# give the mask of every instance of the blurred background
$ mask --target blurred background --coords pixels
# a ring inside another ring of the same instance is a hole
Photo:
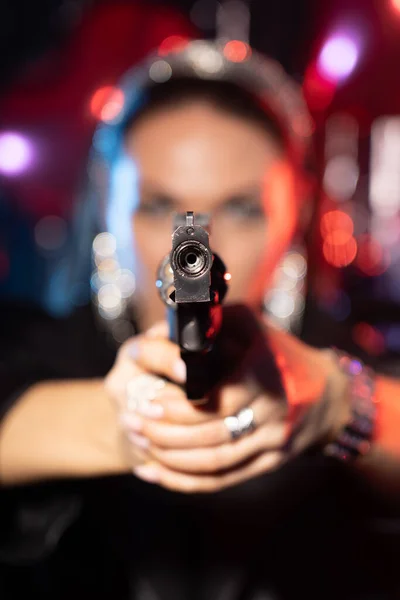
[[[304,315],[304,299],[294,302],[303,273],[292,274],[290,263],[286,271],[286,284],[278,290],[273,306],[276,318],[285,323],[298,317],[306,320],[311,342],[328,346],[331,328],[346,327],[353,345],[384,362],[388,371],[395,373],[400,353],[400,172],[400,0],[250,0],[246,2],[205,0],[134,1],[78,0],[3,0],[1,4],[0,69],[0,293],[2,301],[36,306],[56,316],[67,316],[75,306],[88,302],[87,282],[92,272],[89,257],[74,244],[75,221],[84,219],[80,201],[86,178],[86,161],[96,123],[113,119],[123,100],[116,85],[123,72],[155,47],[165,52],[192,36],[230,38],[230,59],[240,61],[247,54],[247,43],[278,60],[301,85],[314,120],[319,171],[318,214],[309,237],[307,291],[318,311]],[[72,259],[76,275],[72,290],[67,273]]]

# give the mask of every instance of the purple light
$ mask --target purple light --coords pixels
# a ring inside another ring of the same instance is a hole
[[[26,170],[30,163],[32,158],[32,151],[30,143],[26,138],[19,134],[11,132],[5,132],[0,134],[0,172],[6,175],[17,175]]]
[[[328,79],[336,81],[346,78],[352,73],[357,63],[359,55],[359,51],[355,42],[350,37],[343,36],[335,36],[329,39],[322,48],[318,61],[318,69],[322,75]]]

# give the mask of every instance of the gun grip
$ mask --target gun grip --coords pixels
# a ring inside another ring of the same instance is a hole
[[[203,353],[195,352],[186,352],[182,351],[181,356],[185,363],[187,370],[186,393],[189,400],[197,404],[203,404],[207,402],[206,396],[212,386],[212,378],[211,351]]]

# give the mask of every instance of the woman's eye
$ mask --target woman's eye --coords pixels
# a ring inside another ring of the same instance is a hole
[[[170,214],[174,209],[174,204],[172,200],[168,198],[160,196],[142,200],[138,208],[138,212],[145,215],[160,216],[165,216]]]
[[[250,198],[242,197],[233,198],[226,203],[223,208],[223,211],[230,216],[237,218],[252,219],[259,218],[264,216],[264,211],[262,205],[259,200]]]

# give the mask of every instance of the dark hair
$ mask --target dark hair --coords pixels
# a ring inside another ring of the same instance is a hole
[[[187,77],[171,79],[166,83],[152,85],[145,93],[140,106],[128,120],[125,126],[125,131],[130,129],[143,118],[163,109],[201,100],[205,101],[224,112],[244,119],[253,123],[264,129],[282,149],[285,144],[285,137],[280,127],[274,117],[266,111],[251,93],[235,83],[229,81],[196,79]]]

